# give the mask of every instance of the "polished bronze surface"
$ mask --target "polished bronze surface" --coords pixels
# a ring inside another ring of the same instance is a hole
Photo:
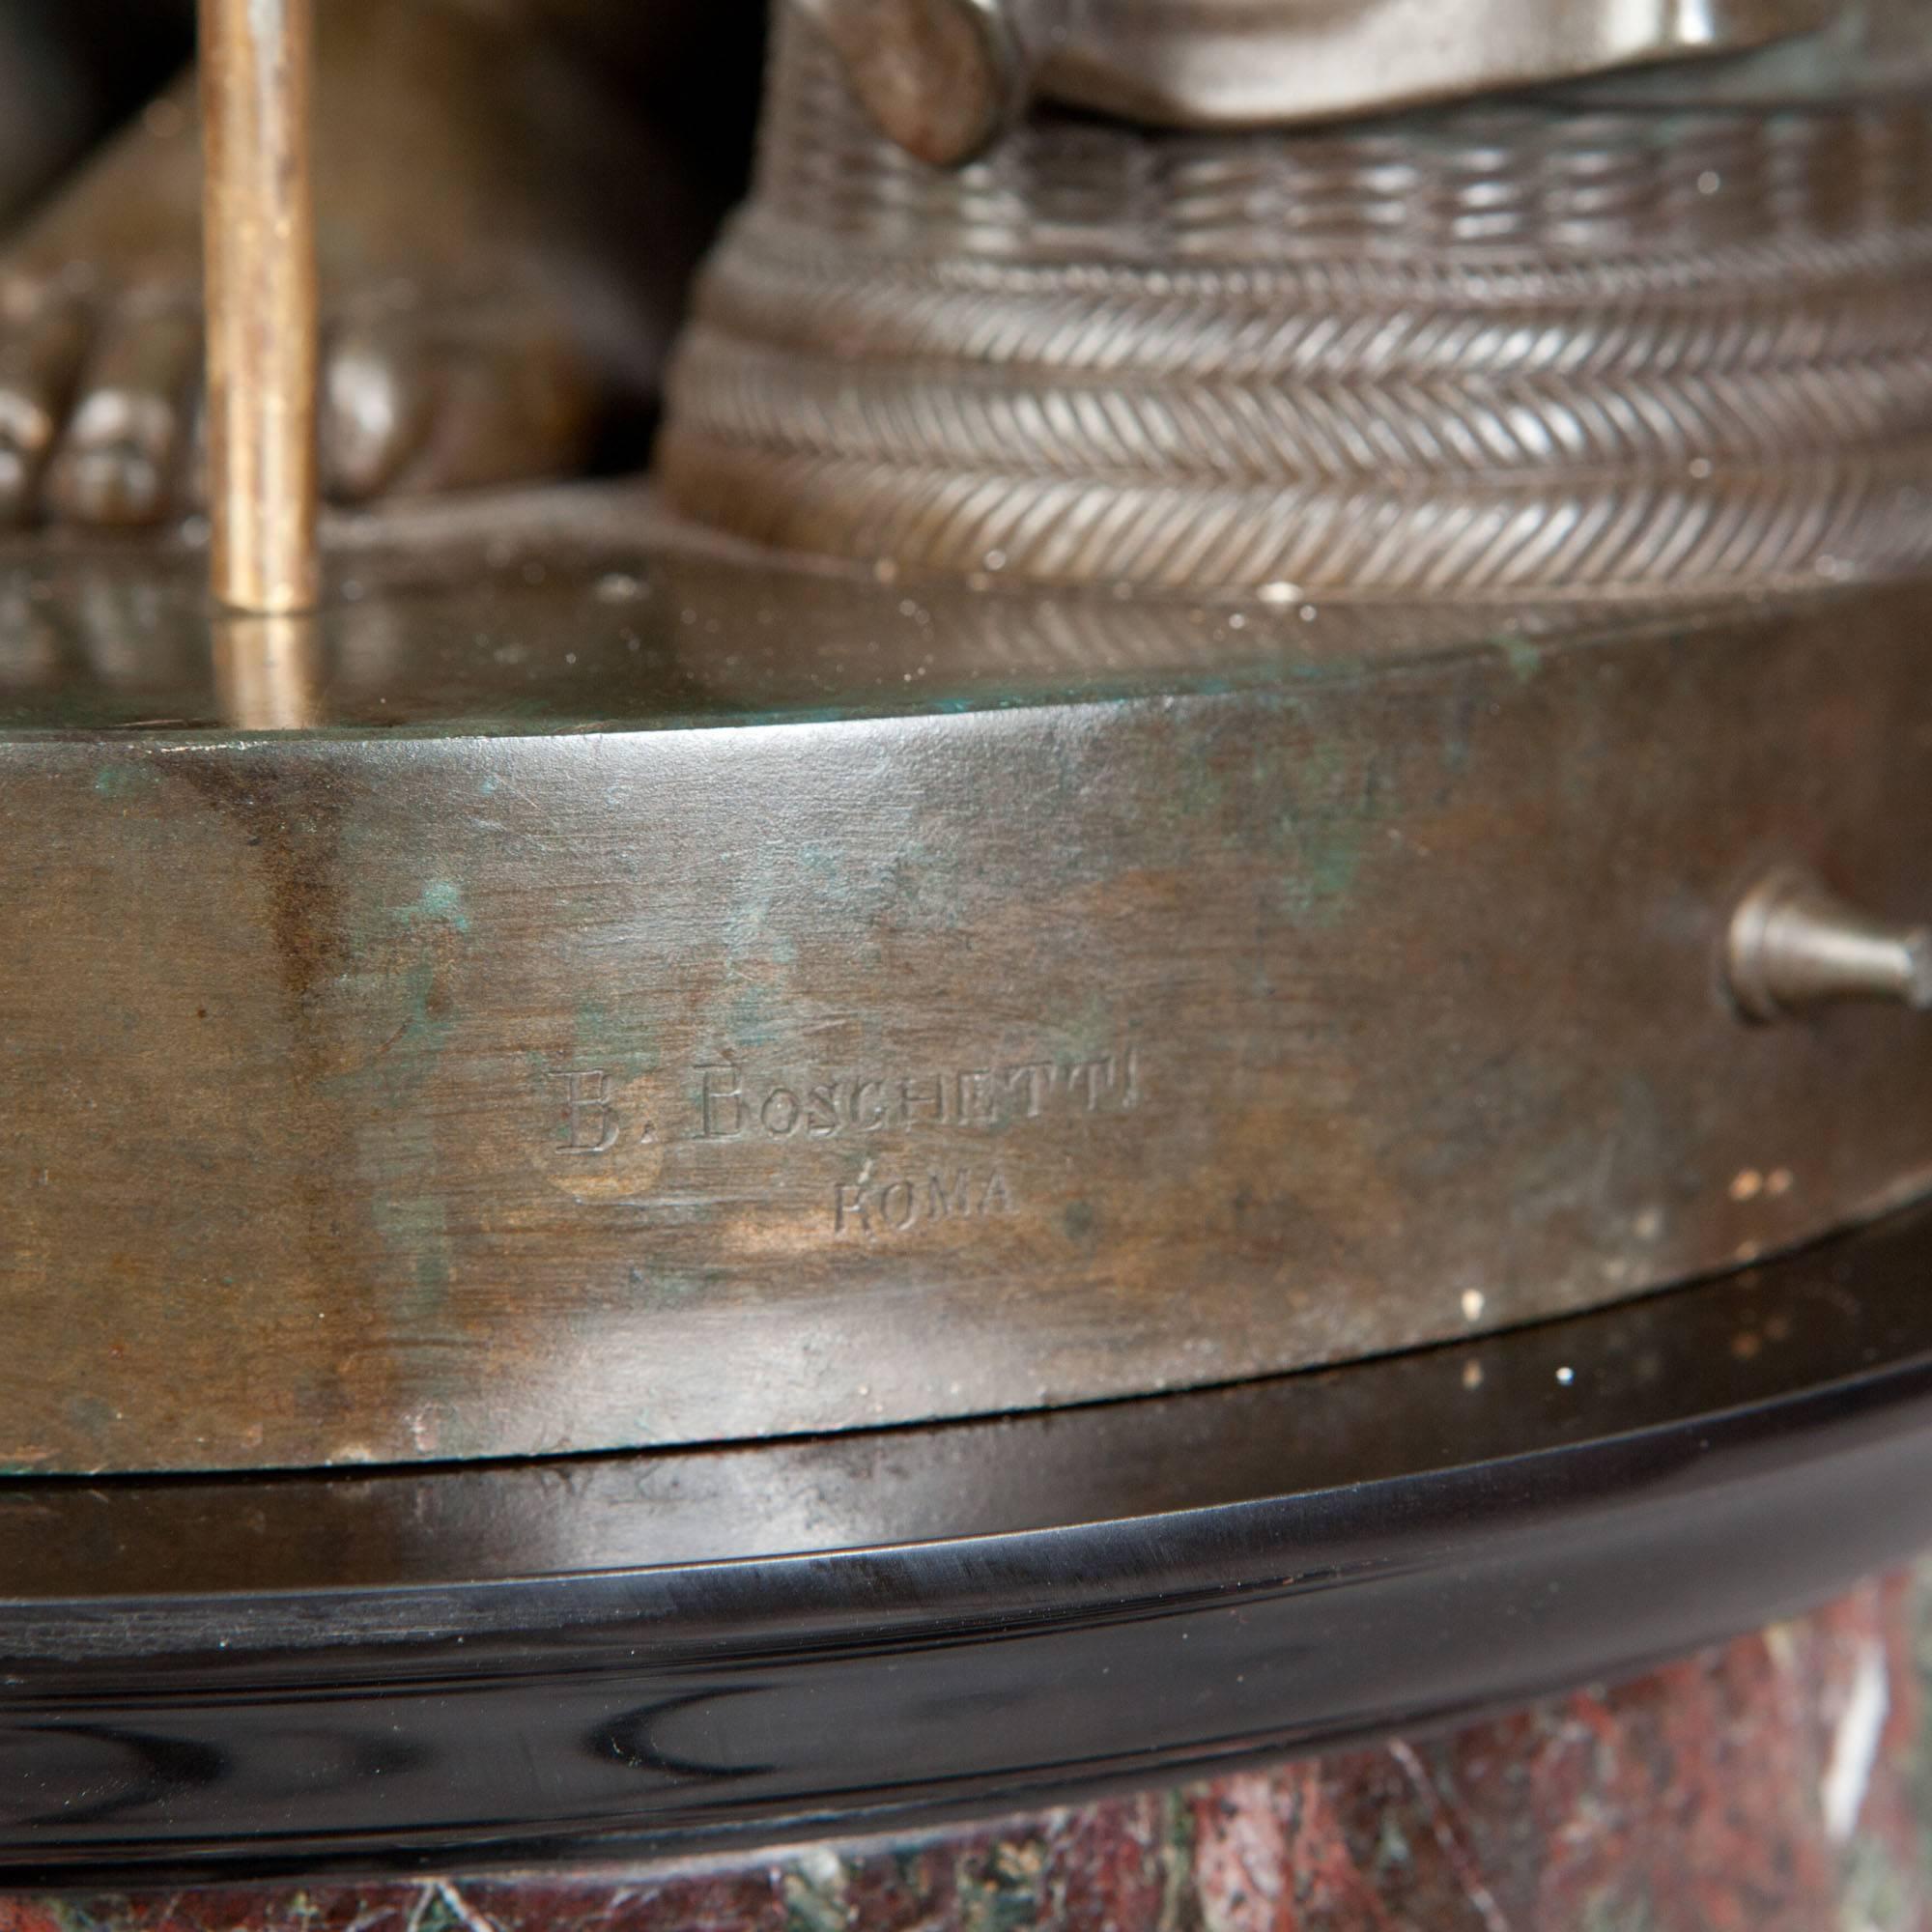
[[[785,1434],[1195,1384],[1445,1339],[1634,1293],[1867,1214],[1932,1178],[1932,1032],[1903,1009],[1849,1008],[1778,1029],[1742,1025],[1724,985],[1723,937],[1737,897],[1773,860],[1802,862],[1876,915],[1921,918],[1932,895],[1922,584],[1603,628],[1432,628],[1375,611],[1159,602],[1133,658],[1087,651],[1116,601],[803,573],[687,540],[622,491],[463,543],[454,517],[343,539],[338,595],[291,660],[317,725],[296,736],[222,724],[189,555],[170,590],[136,558],[16,566],[0,801],[10,941],[0,971],[1,1145],[17,1183],[4,1243],[6,1462],[24,1469],[207,1468],[469,1457]]]
[[[317,397],[320,362],[312,147],[313,0],[201,0],[200,59],[205,192],[204,219],[209,492],[213,596],[241,611],[283,615],[312,608],[320,592]]]
[[[1004,14],[913,0],[781,22],[759,190],[713,265],[679,363],[656,495],[636,483],[331,521],[327,593],[315,601],[311,405],[337,496],[393,496],[583,460],[608,381],[582,313],[649,362],[638,308],[575,302],[614,261],[572,198],[619,152],[576,82],[550,90],[534,15],[504,4],[325,9],[317,176],[353,185],[322,257],[353,267],[320,387],[301,239],[299,20],[210,0],[211,171],[216,589],[195,529],[133,549],[47,532],[0,551],[0,1161],[14,1179],[0,1243],[0,1465],[24,1473],[250,1471],[648,1449],[1049,1407],[1345,1362],[1595,1308],[1796,1244],[1932,1187],[1921,924],[1932,910],[1932,616],[1929,99],[1828,86],[1775,113],[1543,98],[1306,133],[1177,134],[1015,107]],[[100,347],[98,292],[55,271],[32,295],[39,412],[14,411],[19,489],[149,522],[181,505],[193,309],[143,294]],[[143,201],[124,146],[37,246],[117,238],[179,258],[182,132]],[[59,402],[101,357],[137,409],[149,490],[55,424]],[[937,171],[869,131],[847,80],[917,149],[972,165]],[[939,101],[915,86],[929,57],[972,84]],[[425,76],[465,80],[413,126]],[[395,185],[396,151],[446,164]]]
[[[1030,94],[1144,122],[1188,127],[1277,126],[1345,117],[1648,64],[1739,53],[1873,10],[1837,0],[1358,0],[1342,7],[1316,0],[804,0],[838,46],[854,88],[882,129],[921,158],[949,165],[976,154],[1022,110]],[[1880,13],[1905,13],[1914,0],[1877,0]]]
[[[1735,592],[1894,575],[1932,554],[1932,95],[1832,98],[1771,112],[1496,101],[1321,132],[1181,135],[1036,111],[979,163],[948,174],[916,162],[868,128],[818,29],[784,10],[756,190],[705,276],[673,382],[660,462],[668,491],[690,516],[784,550],[993,578],[1264,595],[1599,599]]]

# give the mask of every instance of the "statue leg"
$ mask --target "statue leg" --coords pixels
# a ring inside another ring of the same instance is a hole
[[[634,110],[527,8],[468,0],[324,0],[319,18],[318,178],[326,312],[323,432],[326,488],[336,502],[579,473],[617,426],[646,412],[688,274],[708,229],[708,211]],[[197,501],[199,156],[192,76],[150,108],[62,190],[0,260],[0,519],[135,526],[167,521]]]

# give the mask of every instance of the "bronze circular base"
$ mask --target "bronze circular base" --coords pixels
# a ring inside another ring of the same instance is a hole
[[[1203,1385],[1438,1342],[1607,1302],[1785,1246],[1904,1199],[1932,1176],[1932,1028],[1906,1010],[1852,1007],[1772,1027],[1745,1024],[1722,983],[1730,909],[1767,865],[1797,862],[1873,913],[1910,917],[1932,901],[1932,705],[1923,582],[1592,629],[1339,607],[1206,606],[842,580],[701,546],[621,491],[360,530],[337,551],[338,602],[313,623],[221,626],[213,683],[191,558],[172,580],[137,559],[23,553],[11,569],[0,834],[10,941],[0,964],[0,1132],[14,1201],[0,1239],[0,1462],[22,1471],[237,1469],[534,1455],[850,1429]]]

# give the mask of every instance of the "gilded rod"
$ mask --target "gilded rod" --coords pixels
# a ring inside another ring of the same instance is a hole
[[[205,244],[208,365],[208,456],[213,587],[219,602],[249,612],[289,613],[313,607],[319,590],[317,409],[319,322],[311,156],[313,0],[200,0],[202,99],[205,151]]]

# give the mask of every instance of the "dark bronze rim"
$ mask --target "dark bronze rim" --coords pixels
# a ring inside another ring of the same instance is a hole
[[[1450,1717],[1659,1658],[1792,1610],[1932,1537],[1932,1216],[1920,1209],[1772,1265],[1592,1316],[1320,1375],[1063,1413],[720,1451],[342,1477],[15,1483],[0,1501],[6,1691],[0,1729],[0,1861],[17,1883],[688,1849],[722,1837],[858,1829],[1082,1791]]]

